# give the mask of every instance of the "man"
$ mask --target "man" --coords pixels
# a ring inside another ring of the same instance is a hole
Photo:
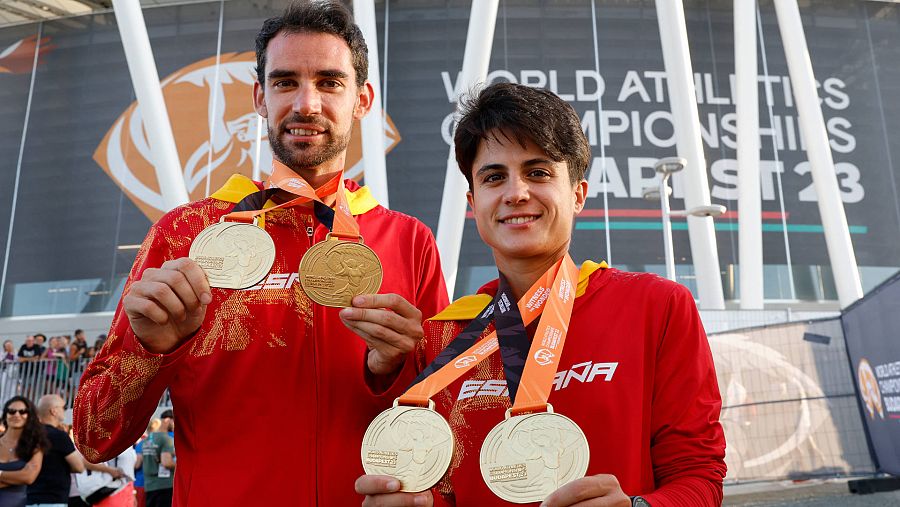
[[[65,402],[59,395],[50,394],[40,397],[37,406],[37,411],[40,422],[45,425],[50,447],[43,456],[40,472],[36,480],[27,487],[27,504],[45,507],[64,507],[68,505],[71,482],[71,473],[83,472],[85,468],[83,459],[67,433],[60,428],[63,424],[65,416]]]
[[[88,347],[83,330],[77,329],[74,334],[74,338],[68,350],[69,357],[69,361],[76,361],[84,357]]]
[[[35,336],[30,335],[26,337],[24,344],[20,346],[17,354],[21,361],[35,361],[39,359],[44,351],[42,347],[36,343]]]
[[[26,337],[25,341],[18,351],[17,355],[21,363],[18,374],[22,385],[22,394],[31,399],[35,399],[39,393],[37,388],[43,374],[44,365],[36,363],[42,358],[45,351],[43,344],[45,336],[39,333],[33,336],[30,335]]]
[[[144,472],[144,487],[147,507],[168,507],[172,505],[173,487],[173,478],[176,468],[174,441],[174,416],[172,410],[166,410],[161,415],[161,424],[160,431],[151,433],[143,444],[142,449],[142,468]]]
[[[298,264],[310,245],[326,240],[329,211],[304,205],[266,212],[261,224],[275,242],[275,261],[268,277],[247,290],[211,289],[201,268],[187,257],[192,240],[207,226],[215,224],[241,201],[246,204],[259,196],[263,186],[238,175],[211,197],[173,210],[152,227],[137,257],[105,346],[86,369],[75,405],[76,442],[89,461],[107,460],[138,439],[167,387],[179,417],[175,440],[179,449],[178,470],[174,482],[173,505],[354,505],[360,501],[352,486],[362,471],[358,446],[368,422],[390,404],[414,375],[413,348],[422,335],[421,320],[445,307],[447,298],[433,236],[421,222],[378,205],[366,188],[345,180],[347,203],[366,245],[377,253],[385,268],[379,295],[358,295],[349,309],[328,308],[311,302],[297,281]],[[282,16],[267,20],[256,40],[259,82],[253,88],[257,112],[266,118],[273,157],[317,189],[343,170],[352,124],[367,114],[374,96],[367,79],[367,52],[362,35],[346,8],[336,2],[303,3],[288,8]],[[294,196],[281,191],[270,199],[284,203]],[[278,428],[290,420],[289,433]],[[333,207],[334,195],[322,199]],[[284,465],[284,456],[293,457],[289,466]]]
[[[558,356],[558,366],[548,373],[549,402],[557,414],[565,415],[582,429],[590,450],[586,477],[554,483],[566,462],[558,456],[578,438],[574,433],[548,433],[529,442],[521,432],[514,448],[522,450],[521,469],[497,467],[490,487],[503,488],[504,481],[521,480],[530,488],[548,484],[528,481],[541,470],[551,479],[541,506],[708,506],[721,505],[725,440],[718,418],[721,404],[711,353],[692,296],[686,288],[651,274],[626,273],[587,261],[572,276],[579,279],[562,351],[550,352],[560,335],[542,334],[531,326],[525,339],[526,361],[544,366]],[[498,290],[507,291],[521,308],[543,303],[567,291],[551,291],[523,298],[544,275],[567,258],[575,216],[584,206],[588,186],[583,177],[590,161],[590,149],[574,109],[552,93],[512,84],[490,85],[466,105],[455,134],[456,158],[471,187],[467,195],[482,239],[491,249],[505,284],[488,283],[474,296],[460,299],[425,325],[425,339],[420,342],[421,369],[491,303]],[[511,392],[521,398],[527,370],[512,369],[516,383],[506,384],[505,363],[497,351],[431,398],[453,429],[457,446],[448,472],[432,491],[399,494],[399,481],[386,476],[362,476],[356,485],[359,493],[370,495],[363,505],[511,505],[490,491],[479,466],[482,446],[493,426],[503,423]],[[545,413],[546,404],[525,413]],[[498,301],[494,315],[507,313]],[[541,347],[531,354],[532,339]],[[532,396],[535,384],[528,384],[527,395]]]
[[[43,333],[39,333],[35,335],[34,334],[35,339],[35,343],[40,347],[42,353],[45,351],[46,347],[45,342],[46,344],[46,337]]]

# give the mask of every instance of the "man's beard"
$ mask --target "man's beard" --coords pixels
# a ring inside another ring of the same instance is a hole
[[[345,151],[349,145],[351,134],[350,130],[345,135],[336,134],[332,128],[326,128],[328,133],[319,135],[328,135],[328,141],[323,145],[317,146],[311,143],[300,142],[287,144],[282,141],[281,135],[287,131],[284,127],[287,123],[297,123],[320,124],[323,128],[331,125],[321,125],[321,121],[314,121],[307,118],[296,117],[286,119],[277,129],[268,128],[268,136],[270,145],[276,159],[296,171],[316,167],[335,158]]]

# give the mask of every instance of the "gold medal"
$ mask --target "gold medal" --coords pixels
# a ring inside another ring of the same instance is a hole
[[[542,501],[553,492],[569,482],[584,477],[589,461],[589,447],[585,435],[575,422],[564,416],[552,412],[552,407],[548,404],[548,412],[521,415],[510,417],[507,410],[507,418],[491,430],[481,447],[480,460],[482,476],[489,489],[500,498],[513,503],[526,503]]]
[[[418,492],[428,490],[438,482],[447,471],[453,455],[454,441],[452,430],[444,418],[433,409],[434,405],[431,401],[428,408],[413,406],[399,406],[396,400],[394,406],[378,415],[370,424],[364,436],[361,451],[362,464],[366,474],[388,475],[400,480],[402,492]]]
[[[373,250],[362,243],[362,238],[357,242],[350,242],[331,238],[330,233],[324,241],[314,244],[302,257],[299,270],[299,276],[303,290],[310,299],[324,306],[339,307],[350,307],[352,298],[357,295],[377,293],[381,285],[383,272],[379,258]]]
[[[273,240],[266,231],[254,224],[222,221],[205,228],[192,242],[189,252],[189,257],[200,265],[206,273],[211,287],[233,289],[247,288],[257,284],[268,274],[274,262],[275,256],[275,246]]]

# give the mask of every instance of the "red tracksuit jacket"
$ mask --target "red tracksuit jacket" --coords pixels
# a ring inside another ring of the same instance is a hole
[[[710,349],[690,292],[683,286],[651,274],[629,273],[587,262],[582,267],[570,328],[549,400],[556,412],[572,418],[584,431],[591,451],[587,475],[614,474],[627,495],[641,495],[654,507],[719,506],[722,500],[722,483],[726,472],[724,432],[718,421],[721,401]],[[436,503],[462,506],[511,505],[492,494],[481,477],[478,457],[487,432],[503,420],[505,411],[510,405],[499,352],[495,354],[434,397],[437,409],[450,423],[456,439],[456,450],[448,473],[434,489]],[[418,369],[422,369],[482,310],[496,291],[496,280],[482,288],[477,295],[460,299],[424,325],[426,334],[418,352]]]
[[[105,346],[85,371],[75,405],[74,420],[77,446],[89,460],[101,463],[136,442],[168,386],[174,406],[177,458],[174,491],[175,506],[358,506],[363,499],[354,493],[354,481],[361,475],[360,444],[369,421],[390,404],[412,378],[414,367],[412,356],[395,383],[373,394],[365,368],[366,344],[340,322],[337,310],[312,303],[302,290],[296,274],[302,256],[312,242],[322,241],[329,230],[315,220],[309,208],[292,208],[265,213],[265,230],[272,236],[277,250],[274,266],[265,280],[255,287],[243,290],[212,289],[213,301],[198,332],[170,355],[156,355],[146,352],[135,339],[120,303]],[[376,251],[385,267],[381,293],[399,293],[429,317],[448,304],[435,241],[429,229],[417,219],[380,207],[366,190],[347,180],[349,203],[367,245]],[[231,210],[233,204],[260,187],[246,178],[236,176],[210,198],[174,209],[152,227],[136,259],[126,290],[147,268],[160,266],[166,260],[186,256],[194,236]]]

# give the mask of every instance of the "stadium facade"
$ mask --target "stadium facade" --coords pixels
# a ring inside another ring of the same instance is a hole
[[[0,27],[0,250],[3,254],[0,323],[17,334],[16,322],[65,316],[108,315],[116,306],[140,241],[164,208],[114,14],[102,12]],[[643,189],[657,185],[653,165],[659,158],[678,156],[656,10],[651,0],[501,0],[487,81],[512,81],[550,88],[575,106],[593,148],[587,207],[576,222],[572,252],[576,260],[607,259],[618,268],[665,273],[660,204],[642,199]],[[864,290],[869,291],[900,269],[900,48],[900,3],[856,0],[807,0],[799,4],[843,204]],[[267,138],[249,99],[254,75],[253,39],[263,20],[281,11],[287,1],[230,1],[166,5],[143,10],[190,198],[203,198],[235,173],[269,172]],[[471,2],[440,0],[375,1],[390,206],[419,217],[436,231]],[[767,307],[835,311],[838,299],[773,2],[762,0],[758,12],[763,275],[760,281]],[[685,0],[684,5],[711,199],[729,210],[714,222],[724,299],[731,309],[741,297],[738,231],[733,1]],[[466,219],[455,296],[469,292],[496,275],[489,251],[480,241],[472,219]],[[677,279],[697,292],[686,221],[673,218]],[[684,209],[685,182],[676,174],[671,208]],[[359,142],[351,152],[349,175],[363,179]],[[274,287],[295,281],[291,273],[273,273],[261,283]]]

